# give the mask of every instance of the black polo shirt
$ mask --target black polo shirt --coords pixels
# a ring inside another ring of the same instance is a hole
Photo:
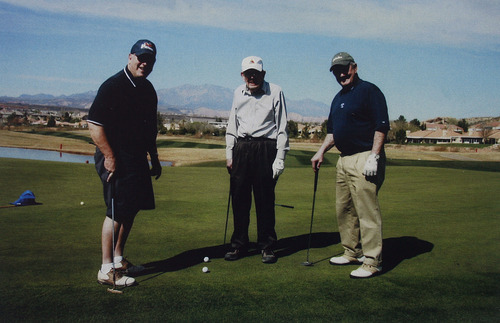
[[[342,89],[333,99],[327,125],[327,132],[334,135],[335,144],[342,154],[346,155],[350,155],[372,149],[374,133],[377,131],[387,134],[390,127],[386,101],[384,96],[378,87],[371,83],[356,78],[353,86],[347,89]]]
[[[124,69],[108,79],[101,86],[89,111],[88,121],[104,127],[105,132],[110,145],[115,153],[124,150],[132,153],[137,152],[148,152],[154,145],[157,134],[157,94],[152,84],[146,79],[134,79],[126,67]]]

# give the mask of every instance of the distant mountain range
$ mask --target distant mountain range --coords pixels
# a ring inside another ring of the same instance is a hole
[[[164,113],[168,113],[217,117],[228,117],[232,102],[234,90],[220,86],[205,84],[207,85],[184,85],[167,89],[161,89],[157,90],[159,102],[159,110]],[[97,91],[89,91],[83,93],[68,95],[55,96],[46,94],[28,95],[24,94],[17,97],[0,96],[0,102],[7,103],[11,103],[60,107],[69,107],[83,109],[89,109],[95,97]],[[329,106],[323,103],[308,99],[296,101],[287,99],[286,103],[289,116],[289,119],[301,122],[322,122],[327,118],[329,111]]]

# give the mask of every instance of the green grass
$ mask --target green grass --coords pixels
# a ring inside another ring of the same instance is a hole
[[[0,322],[51,322],[116,320],[150,322],[307,322],[324,321],[361,322],[493,322],[500,318],[500,254],[499,250],[500,176],[498,163],[479,164],[462,162],[448,164],[394,161],[390,164],[380,198],[384,224],[384,275],[368,280],[351,280],[348,274],[354,267],[334,267],[328,264],[328,258],[341,252],[334,211],[335,154],[330,154],[319,176],[310,259],[316,264],[311,267],[300,266],[307,256],[307,239],[310,225],[314,175],[308,166],[311,152],[290,152],[285,171],[276,187],[277,203],[293,205],[295,209],[277,208],[277,232],[280,239],[279,260],[275,265],[263,265],[258,254],[230,263],[222,259],[228,188],[228,176],[224,166],[165,168],[161,179],[154,182],[157,209],[139,213],[125,253],[132,262],[149,266],[147,274],[136,278],[140,285],[125,289],[123,295],[107,294],[106,288],[96,283],[96,274],[100,264],[100,231],[104,211],[100,184],[92,165],[7,159],[0,159],[0,206],[16,200],[25,189],[33,190],[42,206],[0,208]],[[202,274],[203,256],[211,256],[210,273]],[[255,219],[253,215],[249,234],[256,239]]]
[[[75,133],[71,131],[54,131],[44,130],[40,131],[40,130],[33,129],[30,131],[23,131],[23,132],[31,134],[35,134],[40,135],[57,137],[62,138],[74,139],[79,140],[86,142],[87,142],[91,141],[90,132],[88,136]]]

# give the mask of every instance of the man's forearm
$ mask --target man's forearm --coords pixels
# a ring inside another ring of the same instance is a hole
[[[386,135],[384,133],[377,131],[375,131],[372,149],[371,152],[373,154],[379,155],[384,145]]]
[[[114,158],[114,153],[109,143],[103,127],[89,122],[88,125],[91,137],[93,141],[106,158]]]
[[[325,153],[335,146],[335,143],[333,134],[327,134],[323,143],[319,150],[321,152],[324,154]]]

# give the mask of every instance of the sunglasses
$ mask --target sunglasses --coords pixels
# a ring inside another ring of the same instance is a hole
[[[335,75],[348,74],[350,68],[350,64],[346,65],[334,65],[331,69],[332,73]]]
[[[156,60],[155,57],[148,54],[144,54],[140,55],[136,55],[137,58],[139,62],[144,63],[151,64],[155,63]]]
[[[243,71],[243,75],[248,79],[252,78],[253,76],[254,78],[261,74],[262,73],[256,70],[254,70],[250,69],[252,70],[248,70],[244,72]]]

